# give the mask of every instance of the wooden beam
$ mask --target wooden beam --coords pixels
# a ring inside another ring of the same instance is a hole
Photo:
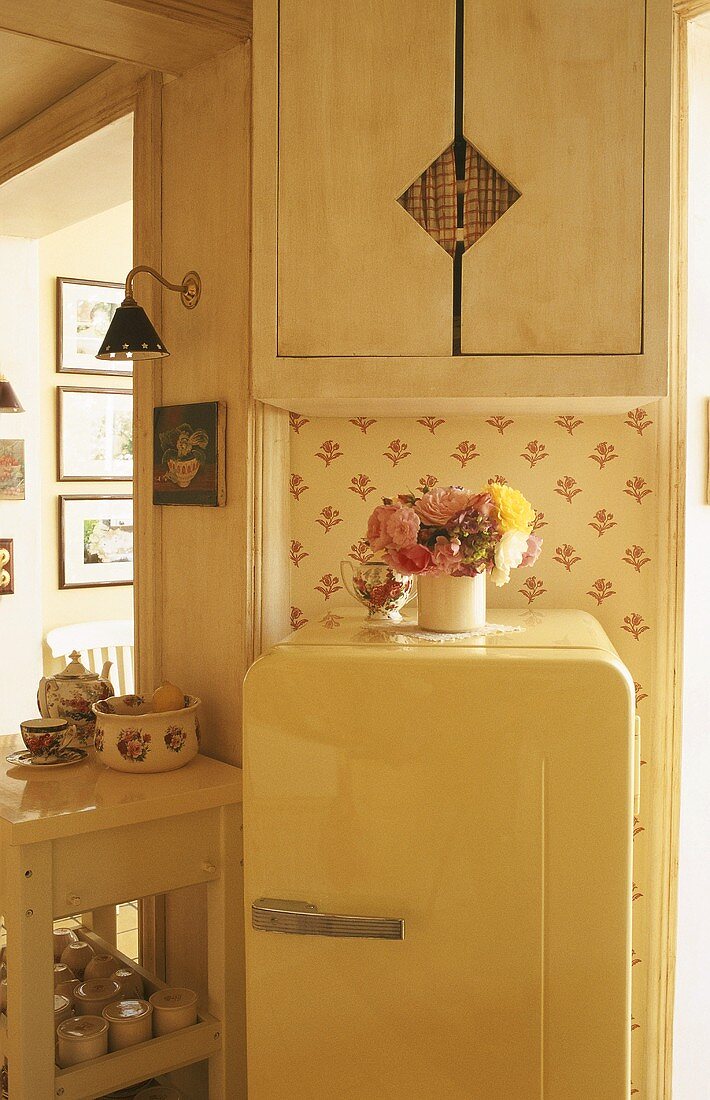
[[[252,0],[114,0],[114,2],[140,10],[157,13],[189,23],[220,28],[229,33],[245,38],[251,36],[252,26]]]
[[[132,111],[139,83],[147,75],[147,70],[132,66],[114,65],[73,92],[54,103],[34,118],[0,140],[0,185],[74,143]]]
[[[30,37],[57,43],[114,60],[133,63],[162,72],[177,75],[235,46],[241,36],[223,28],[219,21],[196,17],[195,9],[203,6],[190,2],[183,18],[178,14],[182,4],[166,3],[135,6],[113,0],[62,0],[61,5],[45,0],[23,0],[22,5],[13,0],[0,0],[0,29]]]
[[[687,19],[692,19],[710,12],[710,0],[674,0],[673,9],[676,14],[682,18]]]

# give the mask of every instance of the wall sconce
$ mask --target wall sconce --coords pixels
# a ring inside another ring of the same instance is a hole
[[[11,384],[5,376],[0,373],[0,413],[20,413],[24,411]]]
[[[142,307],[138,304],[133,295],[133,280],[137,273],[146,272],[150,274],[169,290],[179,292],[183,305],[188,309],[192,309],[199,303],[201,292],[201,281],[198,272],[189,271],[178,285],[170,282],[151,266],[142,265],[132,268],[126,279],[124,301],[117,309],[110,324],[96,358],[100,360],[136,360],[166,357],[170,354]]]

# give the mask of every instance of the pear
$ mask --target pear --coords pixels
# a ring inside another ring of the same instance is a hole
[[[154,692],[152,696],[152,701],[153,711],[157,713],[172,711],[183,709],[184,705],[184,693],[175,685],[168,681],[163,681],[160,685]]]

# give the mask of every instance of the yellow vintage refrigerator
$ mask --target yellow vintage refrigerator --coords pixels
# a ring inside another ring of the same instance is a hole
[[[247,932],[247,1025],[249,1100],[628,1100],[630,1080],[631,880],[634,791],[637,768],[633,681],[595,618],[579,611],[493,613],[490,617],[509,632],[478,639],[424,636],[413,623],[379,625],[349,611],[305,627],[261,657],[247,674],[244,708],[245,768],[244,841]]]

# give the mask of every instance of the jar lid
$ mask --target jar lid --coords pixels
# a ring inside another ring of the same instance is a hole
[[[54,1010],[55,1014],[64,1011],[71,1003],[69,997],[55,993],[54,998]]]
[[[197,995],[195,991],[185,988],[167,988],[159,990],[152,994],[149,998],[151,1005],[162,1010],[178,1009],[193,1005],[197,1000]]]
[[[73,952],[81,951],[85,953],[88,951],[93,957],[93,949],[90,944],[81,940],[77,939],[67,944],[63,953],[68,951]]]
[[[85,1016],[72,1017],[59,1024],[57,1030],[57,1036],[65,1040],[80,1041],[100,1035],[107,1031],[108,1027],[107,1021],[96,1015],[83,1015]]]
[[[127,967],[123,967],[116,969],[113,973],[113,977],[117,979],[130,978],[134,977],[134,971]]]
[[[152,1007],[147,1001],[140,999],[122,999],[110,1004],[104,1009],[102,1014],[105,1020],[115,1023],[119,1023],[143,1018],[152,1014]]]
[[[75,993],[76,998],[89,1001],[100,1000],[108,997],[112,998],[120,993],[120,986],[118,982],[110,978],[100,978],[96,979],[91,979],[84,982],[76,988]]]

